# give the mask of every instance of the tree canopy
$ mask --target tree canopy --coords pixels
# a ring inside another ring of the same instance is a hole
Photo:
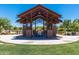
[[[7,18],[0,18],[0,33],[3,29],[6,30],[10,29],[12,25],[11,24],[9,19]]]
[[[79,19],[75,19],[72,21],[68,19],[65,19],[59,27],[60,28],[64,28],[64,31],[69,32],[79,32]]]

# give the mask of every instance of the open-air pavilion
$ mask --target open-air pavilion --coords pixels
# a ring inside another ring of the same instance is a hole
[[[38,5],[34,7],[33,8],[22,13],[18,15],[19,19],[19,20],[16,21],[19,22],[22,24],[23,24],[23,36],[32,38],[33,37],[43,37],[50,38],[55,37],[57,32],[56,28],[56,24],[61,23],[59,22],[63,22],[60,20],[61,16],[61,15],[45,7],[41,5]]]

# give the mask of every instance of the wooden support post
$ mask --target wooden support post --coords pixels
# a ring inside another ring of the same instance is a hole
[[[26,27],[24,23],[23,26],[23,36],[26,36]]]
[[[36,30],[36,19],[35,21],[35,32]]]
[[[43,21],[43,32],[44,30],[44,19]]]
[[[31,38],[32,36],[32,23],[30,23],[31,27]]]
[[[32,33],[33,35],[32,31],[33,33],[32,28],[32,10],[31,12],[31,24],[30,22],[31,26],[31,39],[32,37]]]

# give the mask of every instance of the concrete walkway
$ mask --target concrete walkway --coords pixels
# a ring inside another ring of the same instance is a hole
[[[19,39],[21,38],[17,39],[17,37],[15,40],[15,36],[16,37],[20,35],[0,35],[0,41],[1,41],[9,43],[20,44],[24,44],[37,45],[48,45],[59,44],[63,44],[75,42],[79,40],[79,36],[68,36],[56,35],[60,37],[61,38],[55,39],[56,38],[49,40],[51,39],[42,40],[38,40],[28,39],[30,40],[26,39],[21,39],[23,38]]]

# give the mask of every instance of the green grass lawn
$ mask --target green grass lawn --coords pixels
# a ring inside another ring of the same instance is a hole
[[[68,44],[58,45],[20,45],[16,44],[18,45],[8,43],[0,44],[0,54],[4,55],[8,54],[9,56],[9,54],[12,55],[65,55],[63,54],[67,55],[74,54],[79,54],[79,42],[75,42],[75,43]]]

